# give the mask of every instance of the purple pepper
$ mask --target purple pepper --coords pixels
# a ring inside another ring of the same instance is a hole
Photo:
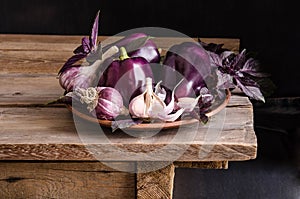
[[[103,73],[99,81],[98,86],[110,87],[114,88],[118,90],[122,96],[124,101],[124,105],[128,105],[131,97],[135,90],[141,86],[145,84],[146,77],[150,77],[153,78],[153,75],[151,67],[149,63],[145,58],[141,57],[129,57],[124,47],[121,47],[120,50],[121,56],[120,54],[119,60],[115,60],[111,62],[111,63],[106,69]]]
[[[174,86],[174,81],[179,81],[180,79],[175,80],[177,72],[185,79],[176,89],[175,94],[178,98],[183,97],[198,95],[200,94],[200,89],[203,87],[207,87],[207,80],[209,76],[211,76],[212,71],[211,68],[210,59],[205,49],[199,44],[192,42],[185,42],[173,46],[169,49],[163,62],[164,65],[167,66],[167,71],[164,72],[162,77],[164,84],[168,87]]]
[[[156,45],[151,39],[147,39],[147,35],[143,33],[134,33],[132,34],[127,36],[113,43],[103,47],[103,52],[104,52],[112,46],[122,47],[122,45],[126,49],[129,56],[132,57],[142,57],[146,59],[149,63],[159,63],[160,61],[160,54]],[[131,50],[129,45],[133,42],[140,40],[138,39],[142,39],[145,38],[144,42],[141,43],[137,42],[137,45],[142,45],[140,46],[135,46],[135,48]]]

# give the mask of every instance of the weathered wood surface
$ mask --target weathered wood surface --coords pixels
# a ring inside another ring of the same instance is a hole
[[[74,199],[85,198],[126,198],[130,199],[135,198],[142,199],[155,198],[159,199],[164,198],[168,199],[172,198],[175,169],[177,167],[220,169],[220,165],[225,163],[207,162],[200,162],[196,163],[186,162],[171,164],[159,169],[156,169],[157,162],[139,162],[137,166],[134,162],[123,163],[121,162],[109,163],[114,165],[114,168],[123,168],[127,170],[134,168],[140,169],[144,171],[146,167],[149,172],[142,172],[137,174],[119,171],[114,169],[100,162],[20,162],[0,161],[0,168],[0,198],[14,199],[15,198],[70,198]],[[153,171],[150,170],[153,166]]]
[[[135,188],[136,190],[135,174],[131,173],[117,171],[110,168],[99,162],[71,162],[0,162],[0,198],[6,199],[25,198],[65,198],[80,199],[85,198],[90,199],[99,198],[108,199],[123,198],[130,199],[135,198]]]
[[[214,123],[215,117],[212,117],[210,123],[199,128],[193,139],[187,139],[186,137],[182,140],[172,141],[173,137],[178,132],[175,130],[170,130],[162,132],[149,138],[132,137],[121,131],[117,131],[113,133],[109,133],[109,128],[103,136],[109,139],[109,143],[103,140],[100,133],[95,129],[88,127],[84,133],[83,139],[76,132],[72,115],[65,107],[0,107],[0,124],[1,128],[0,151],[0,159],[5,160],[62,160],[66,159],[71,160],[95,160],[88,150],[96,150],[103,160],[129,160],[136,161],[130,157],[118,152],[120,147],[126,151],[142,152],[146,153],[154,149],[160,149],[162,153],[170,154],[161,148],[166,145],[177,147],[180,152],[182,147],[186,147],[186,152],[178,159],[181,161],[205,161],[246,160],[255,158],[256,154],[256,138],[253,129],[253,123],[252,107],[247,98],[238,96],[233,96],[230,102],[226,109],[226,116],[224,120],[224,124],[216,139],[212,140],[207,139],[207,133],[210,128],[209,125]],[[187,136],[193,132],[194,128],[186,128],[184,132]],[[205,157],[199,157],[199,153],[205,153]],[[116,146],[113,148],[107,148],[107,145]],[[146,157],[150,160],[157,157]],[[144,160],[140,156],[138,160]],[[86,125],[84,122],[78,124]]]
[[[175,172],[175,168],[173,164],[172,164],[160,169],[155,169],[151,172],[144,173],[142,172],[138,172],[137,177],[137,198],[140,199],[147,199],[151,198],[160,199],[168,199],[172,198],[173,192],[173,185]],[[150,167],[151,169],[151,164],[153,164],[154,163],[145,162],[147,163],[140,162],[137,167],[139,168],[139,166],[143,168],[146,167]]]
[[[80,45],[82,36],[73,36],[51,35],[30,35],[0,34],[0,56],[1,74],[15,74],[13,73],[22,74],[40,74],[55,75],[64,62],[72,55],[72,51],[78,46]],[[202,41],[209,43],[215,43],[224,44],[224,47],[236,52],[239,50],[239,39],[223,38],[201,38]],[[172,45],[187,40],[187,39],[168,37],[164,37],[162,38],[156,38],[152,39],[164,50],[166,50]],[[101,36],[97,39],[105,45],[105,44],[120,38],[121,37],[113,37]]]
[[[24,106],[43,105],[49,102],[57,99],[63,95],[64,91],[60,86],[57,79],[53,76],[20,76],[0,75],[0,107],[5,105],[13,107],[16,106]]]
[[[193,168],[210,169],[228,169],[228,161],[219,161],[201,162],[187,162],[181,161],[183,162],[175,162],[173,163],[176,168]]]
[[[1,69],[0,74],[39,74],[56,75],[59,69],[67,59],[71,56],[74,49],[81,44],[81,38],[84,36],[61,36],[55,35],[51,36],[47,35],[6,35],[2,34],[0,37],[0,63]],[[224,43],[225,47],[234,51],[238,51],[239,47],[239,39],[213,38],[203,38],[203,42]],[[172,44],[179,43],[187,39],[164,37],[166,38],[153,38],[160,48],[167,50]],[[103,41],[105,46],[105,43],[119,39],[121,37],[110,38],[112,37],[99,37],[99,41]]]

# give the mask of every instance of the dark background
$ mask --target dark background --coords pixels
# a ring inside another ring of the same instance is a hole
[[[299,25],[296,14],[299,12],[296,6],[291,5],[289,1],[277,0],[253,0],[249,1],[231,0],[190,0],[186,1],[178,0],[150,0],[146,1],[132,0],[125,1],[91,0],[87,1],[79,0],[66,1],[58,0],[0,0],[0,33],[58,34],[85,35],[89,34],[93,20],[97,11],[101,9],[100,26],[100,35],[113,35],[132,28],[145,27],[149,26],[169,28],[183,33],[191,37],[224,37],[241,39],[241,47],[257,53],[257,57],[262,63],[266,72],[270,73],[277,88],[272,96],[299,96],[300,92],[299,83],[300,76],[298,72],[299,63],[298,59],[300,51],[299,47],[300,31],[297,29]]]
[[[300,38],[298,8],[290,2],[281,0],[253,0],[249,1],[233,0],[191,0],[187,1],[179,0],[118,1],[74,0],[70,1],[54,0],[0,0],[0,33],[51,34],[88,35],[96,13],[100,8],[101,12],[100,23],[100,35],[112,35],[133,28],[153,26],[172,29],[183,33],[191,37],[210,37],[239,38],[241,42],[241,49],[245,48],[250,52],[258,53],[256,58],[262,63],[264,71],[271,74],[271,78],[277,88],[264,104],[253,101],[255,129],[258,140],[258,157],[253,161],[230,163],[229,170],[222,171],[191,169],[178,169],[176,172],[174,198],[249,198],[266,199],[289,198],[293,199],[300,198],[300,125],[300,95],[299,78]]]

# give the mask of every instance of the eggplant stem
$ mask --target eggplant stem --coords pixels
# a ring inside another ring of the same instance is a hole
[[[120,47],[120,57],[119,58],[121,61],[126,59],[130,58],[128,55],[126,50],[125,47]]]

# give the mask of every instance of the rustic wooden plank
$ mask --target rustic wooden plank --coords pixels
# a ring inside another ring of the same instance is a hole
[[[76,130],[74,126],[74,122],[72,119],[72,114],[65,108],[30,107],[22,108],[0,108],[0,123],[3,128],[0,129],[2,134],[0,142],[2,144],[33,143],[39,144],[48,143],[68,143],[73,144],[79,141],[76,135]],[[235,130],[245,130],[243,125],[250,121],[251,116],[242,116],[247,121],[240,123],[236,120],[226,119],[221,134],[220,140],[224,142],[226,141],[229,143],[231,142],[248,141],[247,143],[251,144],[252,140],[248,138],[246,133],[242,131],[241,135],[234,136]],[[237,114],[234,118],[235,119],[244,114],[245,110],[241,108],[237,113],[235,109],[226,108],[227,115],[231,116]],[[105,135],[111,138],[115,138],[117,143],[127,135],[121,131],[114,132],[116,133]],[[193,141],[200,142],[206,138],[200,136],[205,136],[206,131],[209,126],[203,125],[201,129],[203,133],[199,132]],[[161,142],[168,142],[169,134],[163,132],[157,136],[164,138]],[[123,143],[131,142],[133,140],[138,140],[142,138],[123,139]],[[31,139],[29,135],[35,135],[35,139]],[[25,137],[18,137],[18,135],[22,135]],[[32,131],[33,125],[35,130],[36,131]],[[187,127],[186,130],[190,130]],[[14,137],[16,139],[10,139]],[[51,137],[47,136],[51,135]]]
[[[212,161],[208,162],[174,162],[175,167],[178,168],[191,168],[208,169],[228,169],[228,161]]]
[[[169,164],[169,165],[163,168],[156,170],[155,168],[153,171],[145,173],[137,173],[137,198],[140,199],[147,199],[151,198],[156,199],[171,199],[173,194],[173,184],[175,172],[175,168],[173,164]],[[144,162],[139,162],[137,168],[142,167],[142,168],[146,167],[151,168],[152,163],[153,164],[157,164],[158,163]]]
[[[122,172],[114,170],[106,166],[99,162],[18,162],[2,162],[0,164],[0,198],[72,198],[76,199],[87,198],[126,198],[130,199],[135,198],[135,175],[132,173]]]
[[[34,49],[50,51],[59,49],[63,51],[72,51],[76,47],[81,44],[81,38],[88,35],[40,35],[18,34],[0,34],[0,49],[5,49],[9,50],[18,49],[25,49],[27,50]],[[201,38],[202,41],[208,43],[224,44],[224,48],[234,51],[239,51],[240,40],[237,38]],[[176,37],[155,37],[154,40],[159,46],[163,47],[167,47],[171,44],[185,41],[188,39],[184,39]],[[98,41],[104,42],[104,45],[111,42],[116,41],[123,37],[117,36],[98,36]],[[46,43],[48,45],[50,44],[51,48],[44,45],[42,45]],[[195,38],[193,39],[197,41],[199,39]],[[27,44],[27,46],[22,44],[22,43]]]
[[[39,43],[43,43],[47,42],[52,43],[75,43],[79,42],[80,44],[81,38],[84,36],[78,35],[52,35],[26,34],[0,34],[0,41],[3,42],[7,41],[8,42],[26,42],[33,43],[31,42]]]
[[[0,65],[1,67],[0,74],[10,74],[14,73],[29,74],[48,74],[56,75],[59,69],[70,56],[71,56],[74,49],[81,44],[81,36],[40,35],[6,35],[0,34]],[[239,39],[219,38],[203,38],[202,40],[205,42],[224,43],[224,47],[234,51],[239,50]],[[154,38],[154,40],[161,49],[166,50],[172,45],[179,43],[186,40],[186,39],[170,37],[165,37],[161,38]],[[103,45],[119,39],[121,37],[109,37],[101,36],[98,40],[103,41]]]
[[[196,135],[190,139],[177,140],[175,143],[172,138],[177,134],[177,129],[164,131],[148,138],[133,137],[122,131],[117,131],[113,133],[109,133],[110,129],[105,129],[105,134],[99,134],[99,129],[90,128],[90,123],[83,122],[78,124],[83,126],[84,144],[77,134],[72,115],[66,108],[52,107],[25,107],[21,108],[7,107],[0,108],[0,124],[1,128],[0,149],[0,159],[7,160],[95,160],[95,158],[91,153],[92,150],[95,155],[99,155],[102,159],[107,161],[126,160],[130,161],[143,160],[146,158],[157,160],[158,157],[145,156],[137,157],[132,157],[125,152],[128,151],[147,154],[153,150],[159,149],[162,155],[160,158],[165,159],[164,154],[168,154],[169,149],[162,147],[168,145],[179,151],[182,147],[186,148],[186,152],[177,160],[184,161],[213,161],[236,160],[246,160],[256,158],[256,138],[253,129],[253,117],[251,107],[246,106],[238,107],[233,106],[225,108],[226,114],[222,128],[216,138],[212,141],[207,137],[209,125],[201,126],[195,134],[193,128],[185,127],[183,132],[187,135],[194,134]],[[237,96],[241,100],[241,104],[248,98]],[[211,124],[215,123],[215,118],[211,117]],[[119,152],[120,149],[124,149],[124,154]],[[200,158],[199,154],[206,154]],[[138,135],[141,132],[133,132]],[[104,138],[109,139],[107,143]]]
[[[67,60],[68,58],[72,56],[72,51],[62,52],[58,50],[48,51],[26,50],[0,50],[0,68],[1,66],[0,75],[17,74],[34,74],[53,75],[51,76],[57,75],[59,70]]]
[[[0,105],[5,106],[3,105],[9,106],[8,105],[12,106],[19,105],[44,105],[49,102],[56,100],[63,95],[64,91],[59,84],[58,79],[54,76],[20,76],[13,75],[9,76],[0,76]]]

